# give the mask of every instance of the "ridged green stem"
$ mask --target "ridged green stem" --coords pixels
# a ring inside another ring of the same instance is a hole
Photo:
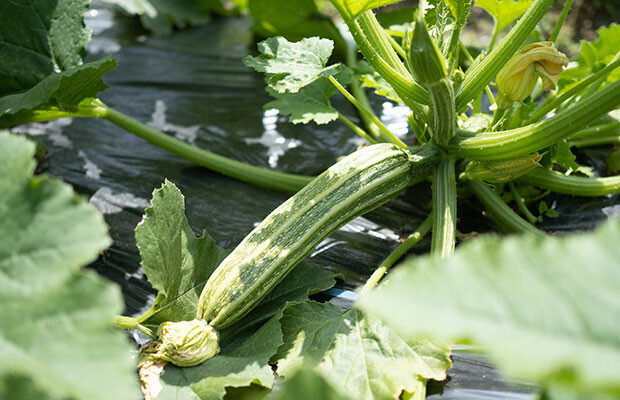
[[[239,161],[233,160],[199,148],[167,135],[148,126],[103,104],[100,100],[95,99],[92,105],[78,107],[75,111],[70,112],[61,110],[55,107],[43,110],[36,110],[29,114],[25,114],[16,119],[6,120],[7,127],[28,123],[49,121],[64,118],[82,118],[89,117],[106,119],[133,134],[144,139],[153,144],[196,164],[237,179],[268,188],[286,192],[295,193],[311,181],[314,177],[284,173],[250,165]]]
[[[494,26],[493,28],[491,40],[488,46],[487,50],[490,51],[493,49],[496,43],[498,37],[499,31],[499,26],[497,21],[494,17]]]
[[[471,100],[475,98],[492,79],[519,48],[551,6],[555,0],[537,0],[528,10],[503,40],[486,56],[482,62],[474,66],[467,71],[465,79],[459,92],[456,97],[456,109],[460,111],[464,109]]]
[[[458,16],[454,16],[457,18],[454,29],[451,36],[447,54],[449,59],[448,76],[451,76],[455,66],[458,64],[459,55],[460,51],[460,35],[463,27],[466,23],[468,17],[471,10],[471,1],[462,3],[467,7],[467,11]]]
[[[521,196],[513,182],[508,182],[509,187],[514,200],[518,207],[521,212],[530,223],[533,224],[537,222],[537,218],[532,214],[524,202]]]
[[[104,118],[120,127],[153,144],[196,164],[237,179],[268,188],[288,192],[297,192],[314,178],[313,177],[283,173],[254,166],[219,155],[199,148],[167,135],[135,120],[113,109],[101,104],[99,108],[93,111],[93,116]]]
[[[569,137],[568,141],[569,145],[576,147],[583,147],[601,145],[620,143],[620,122],[613,122],[611,123],[597,125],[577,132]]]
[[[432,230],[431,253],[437,255],[442,258],[446,258],[452,255],[454,251],[455,243],[457,208],[456,197],[455,159],[451,158],[447,158],[440,161],[434,170],[432,190],[433,220]]]
[[[407,146],[386,127],[378,118],[372,111],[365,107],[338,82],[333,76],[328,76],[330,81],[361,113],[366,115],[381,131],[387,138],[395,144],[402,148],[407,148]]]
[[[372,110],[364,89],[358,79],[353,79],[350,85],[351,91],[357,100],[368,109]],[[386,139],[379,129],[366,114],[360,113],[359,115],[361,120],[367,131],[372,137],[378,141],[386,141]],[[346,42],[346,58],[347,66],[352,69],[354,68],[357,61],[357,47],[355,43],[350,40]]]
[[[526,182],[551,191],[559,193],[577,196],[581,196],[594,197],[612,194],[620,192],[620,175],[600,178],[591,178],[575,176],[568,176],[558,172],[546,170],[542,168],[538,168],[519,178],[520,181]]]
[[[138,320],[132,317],[122,316],[117,316],[114,321],[115,327],[122,329],[134,329],[138,330],[146,335],[151,338],[154,338],[155,336],[152,331],[139,323]]]
[[[532,233],[541,236],[546,236],[545,233],[536,228],[521,217],[515,212],[494,192],[484,184],[479,181],[469,181],[468,185],[475,195],[491,215],[494,220],[502,227],[512,232],[523,233]]]
[[[410,78],[404,76],[386,62],[377,51],[374,44],[369,41],[359,24],[355,21],[348,22],[349,29],[359,48],[366,60],[394,89],[404,103],[412,109],[416,109],[420,108],[419,104],[430,104],[430,99],[426,90]]]
[[[430,94],[432,102],[433,118],[432,123],[433,139],[435,143],[442,147],[446,147],[454,136],[456,124],[456,115],[453,90],[451,82],[445,78],[431,85],[427,85],[427,89]]]
[[[552,33],[549,38],[549,41],[554,42],[556,41],[562,27],[570,10],[572,6],[573,0],[567,0],[564,6],[561,14],[556,24]]]
[[[595,146],[600,146],[614,144],[620,144],[620,134],[607,134],[599,137],[581,138],[573,140],[572,139],[568,142],[570,146],[579,148]]]
[[[379,142],[373,137],[366,133],[362,128],[358,126],[347,118],[342,114],[338,112],[338,117],[340,121],[341,121],[357,134],[371,144],[375,144]],[[363,115],[363,113],[359,114]]]
[[[550,118],[535,124],[521,128],[503,131],[479,133],[472,137],[459,137],[451,144],[450,149],[453,153],[463,158],[482,160],[496,160],[516,157],[541,150],[564,138],[568,137],[590,122],[616,108],[620,102],[620,79],[608,85],[594,94],[573,104],[572,106]]]
[[[433,222],[432,214],[425,219],[416,231],[412,233],[389,254],[388,256],[373,273],[369,279],[368,279],[360,292],[361,295],[373,288],[374,288],[381,279],[394,264],[402,257],[426,235],[430,232]]]
[[[357,20],[360,26],[366,34],[366,36],[370,42],[374,45],[374,48],[381,58],[382,58],[403,77],[411,79],[411,75],[394,49],[389,37],[389,36],[377,20],[374,13],[370,10],[360,14]]]
[[[461,42],[459,42],[459,45],[460,49],[472,65],[475,63],[475,60],[465,45]],[[488,85],[484,85],[484,90],[488,97],[491,105],[495,105],[496,103],[495,98],[491,90]],[[460,87],[459,85],[459,89],[460,91]]]

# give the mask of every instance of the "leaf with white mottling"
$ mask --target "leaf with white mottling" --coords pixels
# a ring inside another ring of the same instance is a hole
[[[281,320],[284,344],[278,351],[278,374],[286,376],[290,376],[302,366],[311,366],[339,392],[357,399],[380,399],[397,397],[403,390],[411,392],[419,388],[420,378],[441,380],[445,378],[446,369],[451,365],[448,348],[440,348],[427,341],[405,341],[378,319],[354,309],[346,311],[330,304],[307,302],[286,308]]]
[[[267,73],[267,84],[278,93],[296,93],[302,88],[322,77],[338,74],[341,70],[338,64],[327,66],[327,62],[333,50],[333,44],[331,40],[314,37],[303,39],[297,42],[290,42],[282,37],[273,37],[259,43],[258,48],[261,54],[257,57],[248,56],[243,59],[245,65],[253,68],[259,72]]]
[[[305,86],[296,93],[278,93],[271,88],[267,88],[269,93],[276,99],[265,105],[265,109],[278,109],[282,115],[289,115],[290,122],[295,124],[302,123],[304,124],[313,121],[318,124],[325,124],[338,119],[339,114],[337,110],[331,105],[330,98],[339,91],[334,86],[327,78],[322,77],[308,85]],[[335,75],[340,84],[345,85],[351,82],[351,74],[349,69],[345,66],[339,65],[335,71]]]

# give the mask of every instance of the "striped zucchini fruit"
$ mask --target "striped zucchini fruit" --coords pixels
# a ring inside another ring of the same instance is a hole
[[[392,144],[383,143],[366,147],[342,159],[273,211],[224,259],[205,284],[198,303],[195,321],[207,322],[208,326],[218,331],[229,326],[247,314],[300,262],[323,240],[331,233],[352,219],[385,203],[396,196],[411,182],[429,174],[439,157],[436,148],[431,145],[425,145],[413,151],[404,150]],[[197,359],[190,365],[196,365],[206,359]],[[213,332],[205,327],[204,333],[213,336]],[[187,353],[182,365],[187,365]]]
[[[363,148],[338,162],[277,208],[252,231],[218,267],[208,280],[201,294],[196,316],[217,329],[225,328],[244,316],[255,306],[300,262],[309,255],[314,248],[331,233],[352,219],[381,205],[398,195],[409,183],[415,169],[411,153],[391,144],[378,144]]]

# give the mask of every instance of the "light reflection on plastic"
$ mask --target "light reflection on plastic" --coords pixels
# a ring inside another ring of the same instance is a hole
[[[381,122],[395,135],[399,137],[405,136],[409,131],[409,126],[407,116],[411,112],[408,107],[390,102],[384,102],[382,105],[382,111],[380,117]]]
[[[302,143],[296,139],[288,139],[282,136],[277,130],[277,124],[279,116],[278,110],[274,109],[264,110],[262,121],[264,129],[263,135],[259,138],[250,138],[244,139],[248,144],[257,143],[261,144],[267,148],[269,166],[273,168],[277,166],[279,158],[289,149],[297,147]]]

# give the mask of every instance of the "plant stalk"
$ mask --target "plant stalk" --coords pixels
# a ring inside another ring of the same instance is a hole
[[[254,166],[219,155],[199,148],[167,135],[135,120],[101,103],[99,107],[92,109],[91,116],[105,118],[120,127],[153,144],[196,164],[236,179],[276,190],[293,193],[298,191],[313,179],[313,177],[278,172]]]
[[[542,188],[550,190],[554,192],[576,196],[596,197],[613,194],[620,192],[620,175],[597,178],[591,178],[565,175],[559,172],[551,171],[541,168],[537,168],[519,178],[520,181],[526,182]]]
[[[366,282],[361,291],[360,296],[376,286],[381,279],[394,264],[403,256],[425,236],[430,232],[433,222],[432,214],[430,214],[422,223],[415,232],[411,233],[405,240],[396,247],[380,265]]]
[[[382,58],[376,49],[376,45],[369,41],[365,33],[356,21],[349,21],[347,24],[352,35],[364,57],[369,63],[394,89],[406,105],[415,110],[420,108],[420,104],[430,104],[430,99],[426,90],[414,81],[409,74],[405,75],[401,74]],[[370,12],[373,19],[375,15]]]
[[[367,116],[381,131],[381,132],[395,144],[402,148],[407,148],[407,145],[405,144],[388,129],[378,118],[373,112],[365,107],[336,80],[333,76],[328,76],[330,81],[359,111]]]
[[[528,126],[511,130],[479,133],[474,136],[457,137],[457,140],[452,142],[450,148],[453,153],[463,158],[479,160],[498,160],[512,158],[542,150],[560,140],[568,137],[590,122],[615,109],[620,103],[620,79],[608,85],[594,94],[573,104],[572,106],[550,118]]]
[[[555,26],[553,31],[550,36],[549,41],[554,42],[556,42],[562,27],[572,6],[573,0],[567,0],[564,6],[560,16]]]
[[[146,335],[150,338],[154,338],[155,336],[152,331],[139,323],[135,318],[124,316],[117,316],[114,321],[115,327],[122,329],[134,329],[138,330]]]
[[[520,211],[531,224],[535,224],[537,222],[537,218],[532,214],[524,202],[516,187],[512,181],[508,182],[511,193],[516,204]]]
[[[360,118],[368,133],[374,138],[379,141],[384,141],[385,139],[379,128],[375,125],[367,115],[363,113],[359,113]],[[351,85],[351,90],[356,99],[369,110],[372,110],[365,92],[358,79],[353,79]],[[346,40],[346,60],[348,68],[354,69],[357,60],[356,51],[357,48],[355,43],[351,40]]]
[[[493,191],[480,181],[468,181],[469,187],[498,224],[512,232],[523,233],[531,233],[542,237],[547,235],[544,232],[536,228],[522,218],[515,212]]]
[[[442,258],[447,258],[453,254],[455,245],[456,223],[457,212],[456,195],[455,160],[452,158],[447,158],[440,161],[434,170],[432,191],[433,215],[431,250],[431,254],[435,254]]]

